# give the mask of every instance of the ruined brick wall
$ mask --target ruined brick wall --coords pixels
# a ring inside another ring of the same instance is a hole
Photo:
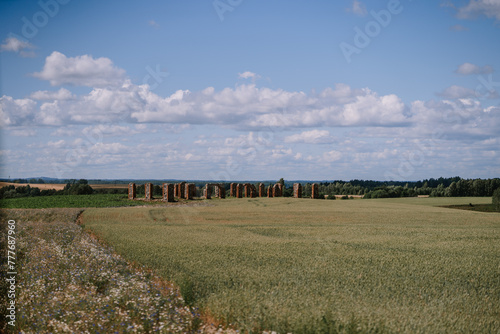
[[[251,187],[252,185],[248,183],[245,183],[244,186],[244,197],[252,197],[251,194]]]
[[[211,199],[211,191],[212,193],[211,185],[207,184],[206,184],[203,190],[203,196],[207,199]]]
[[[178,188],[179,186],[178,193],[178,197],[185,199],[186,197],[185,189],[186,187],[186,182],[180,182]]]
[[[251,191],[250,196],[252,198],[256,198],[258,194],[257,191],[257,187],[256,189],[255,185],[251,184],[250,187],[250,193]]]
[[[299,183],[295,183],[293,186],[293,196],[296,198],[302,198],[302,185]]]
[[[274,193],[273,195],[273,188],[270,184],[267,189],[267,197],[269,198],[273,197]]]
[[[284,185],[280,183],[277,183],[277,184],[279,188],[279,196],[274,196],[276,197],[280,197],[284,196]]]
[[[236,197],[237,185],[236,183],[231,183],[230,186],[230,196],[232,197]]]
[[[134,183],[129,183],[128,188],[128,199],[132,200],[136,198],[136,184]]]
[[[244,188],[242,184],[237,184],[236,189],[236,197],[238,198],[242,198],[243,196],[243,188]]]
[[[192,195],[195,194],[196,194],[196,187],[194,183],[187,183],[189,184],[184,184],[184,198],[190,200],[192,200],[194,196]]]
[[[258,189],[258,196],[260,197],[264,197],[266,196],[266,192],[265,185],[262,183],[260,183]]]
[[[145,186],[145,200],[152,200],[153,198],[153,184],[151,183],[146,183]]]
[[[169,183],[163,183],[162,192],[163,196],[163,200],[169,202],[174,202],[174,185]]]
[[[273,196],[275,197],[279,197],[283,196],[281,194],[281,184],[275,184],[273,187]]]
[[[314,183],[313,182],[311,191],[312,195],[311,193],[311,198],[316,199],[320,198],[319,197],[319,188],[318,184]]]
[[[219,198],[224,199],[225,199],[226,195],[226,190],[224,186],[225,185],[218,185],[217,190],[218,188],[218,194]]]

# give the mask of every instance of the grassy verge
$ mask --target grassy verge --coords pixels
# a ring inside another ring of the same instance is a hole
[[[40,210],[3,210],[0,233],[1,241],[6,240],[5,227],[8,219],[16,220],[16,251],[17,255],[16,326],[12,328],[4,323],[0,323],[0,332],[45,333],[140,333],[148,332],[187,333],[203,328],[196,310],[186,306],[177,289],[154,276],[150,272],[133,267],[110,249],[102,246],[74,222],[81,209],[44,209]],[[2,272],[6,269],[4,260],[2,262]]]
[[[214,206],[192,207],[88,209],[83,216],[85,226],[108,242],[124,257],[146,265],[179,285],[186,301],[245,331],[273,330],[280,333],[393,332],[429,333],[434,332],[500,332],[500,283],[498,272],[500,265],[500,215],[447,209],[433,206],[453,204],[453,199],[390,199],[386,200],[330,201],[279,198],[275,199],[230,199],[212,202]],[[454,204],[469,203],[470,199],[456,199]]]

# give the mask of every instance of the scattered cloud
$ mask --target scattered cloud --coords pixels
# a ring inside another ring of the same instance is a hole
[[[23,57],[34,57],[35,53],[29,50],[31,50],[35,49],[34,45],[26,41],[23,41],[18,39],[14,37],[9,37],[4,40],[3,44],[0,45],[0,52],[13,52],[17,53]]]
[[[119,86],[123,84],[125,80],[125,71],[114,66],[112,61],[108,58],[103,57],[94,59],[92,56],[88,55],[73,57],[68,57],[59,52],[55,51],[47,57],[42,71],[33,73],[33,76],[42,80],[47,80],[54,86],[67,84],[77,86],[100,87]]]
[[[242,73],[238,73],[239,78],[244,79],[250,79],[255,80],[261,77],[257,74],[249,71],[246,71]]]
[[[462,31],[467,31],[470,29],[462,25],[458,24],[457,24],[452,26],[451,25],[450,30],[459,32]]]
[[[356,15],[361,16],[365,16],[367,15],[367,11],[366,7],[364,3],[358,0],[353,0],[352,2],[352,6],[346,10],[353,13]]]
[[[491,66],[487,65],[481,67],[477,65],[470,63],[466,62],[458,66],[457,70],[455,72],[459,74],[465,75],[482,74],[489,74],[494,72],[494,70]]]
[[[74,95],[68,90],[64,88],[61,88],[57,91],[37,91],[31,94],[29,98],[36,100],[72,100],[76,99],[76,96]]]
[[[148,24],[151,26],[157,29],[161,26],[154,20],[150,20],[149,19]]]
[[[342,159],[343,155],[342,152],[334,150],[333,150],[331,151],[330,151],[323,153],[323,160],[326,162],[334,162],[339,160]]]
[[[296,134],[285,137],[285,143],[301,143],[314,144],[331,143],[335,141],[334,137],[330,135],[330,132],[326,130],[321,130],[315,129],[308,131],[304,131],[298,134]]]
[[[454,85],[447,88],[443,91],[440,93],[438,93],[438,95],[447,99],[460,99],[474,97],[475,95],[475,91],[471,89],[460,86]]]
[[[489,18],[495,18],[496,20],[500,20],[500,1],[496,0],[469,0],[469,4],[457,8],[457,17],[463,19],[473,19],[483,15]]]

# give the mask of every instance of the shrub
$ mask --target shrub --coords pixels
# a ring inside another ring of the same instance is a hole
[[[327,199],[332,200],[336,200],[336,196],[334,195],[329,195],[328,194]]]

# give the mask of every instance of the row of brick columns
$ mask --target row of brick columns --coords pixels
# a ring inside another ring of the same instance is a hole
[[[175,202],[175,197],[185,199],[193,199],[196,195],[196,187],[194,183],[182,182],[178,184],[164,183],[162,186],[162,197],[163,201],[171,202]],[[145,200],[153,200],[153,183],[145,183]],[[132,200],[136,198],[136,183],[129,183],[128,188],[128,199]]]
[[[225,188],[223,185],[219,184],[206,184],[204,189],[203,190],[203,195],[206,199],[210,199],[212,197],[212,193],[215,197],[223,199],[226,197]]]
[[[249,198],[262,197],[283,197],[283,185],[279,183],[267,187],[262,183],[259,184],[258,189],[253,184],[247,183],[244,184],[230,183],[230,197],[242,198],[245,197]],[[196,187],[194,183],[181,182],[177,184],[165,183],[162,186],[163,201],[174,202],[176,197],[191,200],[196,196]],[[202,194],[206,199],[210,199],[213,193],[215,197],[222,198],[226,197],[225,189],[223,185],[219,184],[206,184]],[[145,200],[153,200],[153,183],[145,183]],[[296,182],[293,186],[293,197],[298,198],[302,198],[302,185]],[[136,184],[131,182],[128,186],[128,199],[136,199]],[[311,189],[311,198],[315,199],[319,198],[319,185],[313,182]]]

